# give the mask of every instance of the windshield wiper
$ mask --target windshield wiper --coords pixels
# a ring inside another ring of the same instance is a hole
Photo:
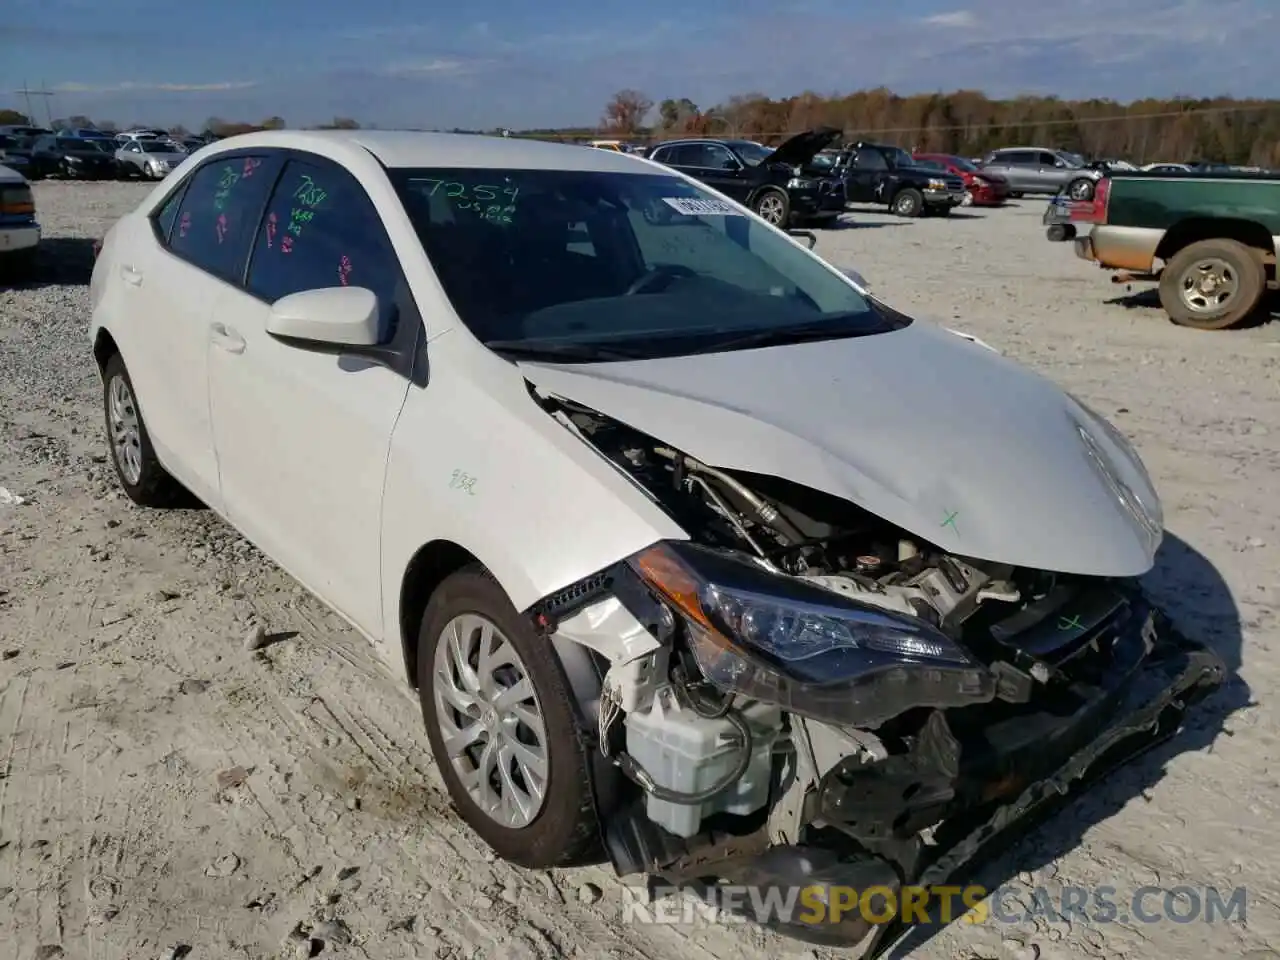
[[[868,330],[865,321],[853,324],[834,319],[828,319],[820,322],[768,328],[713,342],[691,352],[700,353],[713,353],[738,349],[746,349],[828,339],[840,339],[875,332],[876,327]]]
[[[526,359],[575,360],[585,362],[604,362],[643,359],[640,355],[609,347],[580,342],[511,339],[484,341],[484,345],[495,352],[513,359]]]

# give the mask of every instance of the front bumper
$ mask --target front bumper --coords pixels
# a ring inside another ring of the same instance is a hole
[[[1005,186],[988,185],[984,186],[969,188],[974,206],[997,206],[1003,204],[1008,198],[1009,189]]]
[[[957,189],[926,189],[922,191],[926,204],[932,206],[957,206],[963,203],[967,192],[963,186]]]
[[[827,847],[775,846],[721,870],[720,863],[703,861],[693,876],[719,873],[723,882],[763,885],[763,904],[773,902],[768,890],[821,889],[825,903],[855,904],[872,888],[890,891],[900,909],[879,912],[887,921],[868,920],[856,909],[833,915],[758,915],[745,903],[741,910],[775,931],[808,943],[848,947],[867,941],[866,957],[880,956],[911,929],[900,910],[904,891],[936,890],[964,867],[1002,847],[1100,777],[1178,732],[1189,706],[1211,694],[1226,679],[1226,665],[1213,651],[1179,634],[1163,617],[1135,600],[1133,616],[1147,627],[1127,629],[1111,647],[1114,663],[1098,673],[1093,694],[1074,712],[1059,716],[1046,710],[998,720],[976,737],[959,716],[934,713],[911,753],[864,766],[851,757],[824,777],[818,793],[820,820],[843,824],[842,834],[856,838],[859,853],[842,856]],[[933,825],[931,843],[925,843],[919,831]]]
[[[36,223],[17,225],[6,225],[0,222],[0,256],[10,253],[16,253],[37,247],[41,238],[41,227]]]

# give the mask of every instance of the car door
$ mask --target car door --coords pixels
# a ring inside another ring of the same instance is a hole
[[[1012,189],[1018,192],[1031,193],[1037,192],[1040,188],[1040,184],[1038,172],[1039,160],[1036,151],[1009,151],[1004,157],[1007,167]]]
[[[888,163],[879,150],[864,147],[856,150],[849,161],[849,172],[846,182],[846,200],[857,203],[888,202],[884,195],[884,184],[889,175]]]
[[[221,509],[208,395],[207,368],[208,324],[215,300],[242,278],[250,241],[270,186],[270,159],[266,154],[236,154],[223,155],[206,163],[175,189],[148,220],[129,223],[129,242],[122,244],[112,280],[122,299],[118,312],[132,321],[128,342],[121,344],[147,425],[162,462],[198,497],[215,509]]]
[[[1057,193],[1066,183],[1072,175],[1072,171],[1068,167],[1066,161],[1051,151],[1038,151],[1038,180],[1041,190],[1048,193]]]
[[[701,166],[702,160],[701,144],[695,143],[679,143],[662,148],[660,162],[685,174],[701,180],[704,171]]]
[[[730,149],[722,144],[711,142],[707,142],[699,145],[700,179],[715,189],[743,203],[749,199],[754,182],[748,177],[746,167]]]
[[[141,145],[136,141],[130,141],[122,150],[119,155],[123,163],[129,164],[125,171],[132,174],[140,172],[143,168],[143,159]]]
[[[210,401],[222,496],[229,519],[263,550],[372,637],[381,633],[380,532],[382,483],[391,434],[409,386],[408,375],[362,358],[280,340],[266,331],[273,302],[296,292],[343,286],[368,287],[379,297],[385,342],[416,338],[422,327],[379,214],[363,188],[349,172],[328,160],[308,156],[287,161],[254,241],[245,289],[221,290],[210,319]]]

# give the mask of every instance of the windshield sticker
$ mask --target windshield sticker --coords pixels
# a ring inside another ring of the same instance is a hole
[[[691,216],[742,216],[743,214],[728,203],[717,199],[679,198],[663,197],[664,202],[681,214]]]

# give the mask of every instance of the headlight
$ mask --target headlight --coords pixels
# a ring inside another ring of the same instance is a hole
[[[933,190],[946,190],[948,185],[946,181],[939,179],[930,179],[928,182],[928,189]]]
[[[667,542],[646,549],[628,561],[633,571],[683,618],[690,653],[705,678],[724,691],[776,704],[791,712],[838,725],[875,726],[911,708],[962,706],[993,699],[996,679],[957,642],[922,620],[856,602],[805,582],[782,576],[738,557],[686,542]]]
[[[794,177],[788,181],[787,188],[800,190],[813,189],[817,187],[817,181],[812,179],[800,177]]]

